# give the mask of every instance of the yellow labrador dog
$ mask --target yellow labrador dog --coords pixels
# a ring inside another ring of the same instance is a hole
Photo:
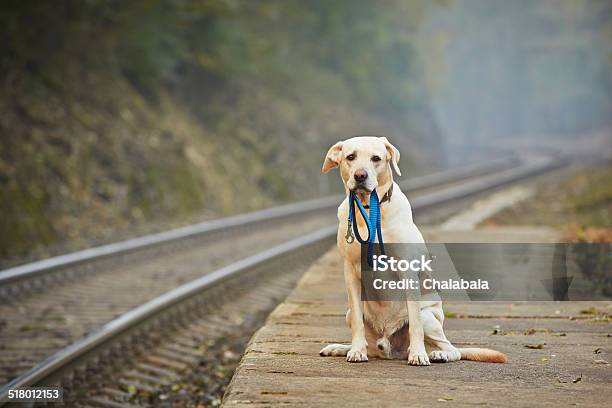
[[[351,330],[351,345],[331,344],[319,351],[322,356],[345,356],[348,362],[366,362],[369,356],[407,359],[410,365],[428,365],[432,362],[449,362],[461,359],[492,362],[506,362],[506,356],[499,352],[487,349],[474,348],[458,349],[447,340],[443,330],[444,315],[441,301],[361,301],[361,248],[358,242],[347,243],[345,238],[348,213],[348,201],[346,198],[339,207],[338,216],[340,223],[337,240],[340,252],[344,259],[344,275],[348,296],[349,309],[345,318]],[[384,137],[363,136],[341,141],[332,146],[327,153],[322,169],[323,174],[338,166],[347,193],[352,190],[363,203],[368,204],[370,192],[376,189],[381,202],[380,207],[383,238],[390,243],[424,243],[423,237],[413,221],[410,203],[393,179],[391,167],[401,176],[399,168],[400,152]],[[367,227],[362,217],[355,217],[359,231],[367,231]]]

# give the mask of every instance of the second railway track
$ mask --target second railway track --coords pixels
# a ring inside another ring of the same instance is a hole
[[[274,282],[283,287],[290,288],[306,265],[320,255],[333,241],[333,228],[321,231],[321,227],[335,224],[334,215],[332,211],[328,217],[291,217],[292,223],[280,222],[282,217],[238,234],[230,234],[231,246],[217,235],[201,238],[177,251],[167,251],[157,244],[146,250],[165,254],[151,259],[140,257],[129,262],[119,262],[109,270],[54,285],[52,290],[41,290],[41,296],[34,296],[37,284],[25,285],[28,294],[2,306],[19,310],[11,327],[21,323],[19,330],[6,331],[8,324],[0,331],[3,360],[0,365],[13,370],[3,372],[6,381],[35,364],[55,350],[94,329],[112,318],[173,288],[175,297],[192,284],[181,285],[219,267],[227,272],[227,263],[252,256],[229,266],[235,269],[232,276],[206,282],[201,287],[191,286],[192,293],[155,309],[150,303],[141,321],[133,320],[118,332],[105,338],[98,338],[101,344],[85,344],[82,339],[80,353],[57,355],[14,380],[9,386],[41,384],[59,382],[67,385],[68,390],[77,389],[64,379],[69,377],[73,383],[82,377],[93,378],[92,367],[108,367],[100,362],[100,355],[116,349],[118,344],[137,344],[126,349],[125,356],[137,355],[143,344],[165,343],[158,338],[146,339],[154,330],[143,331],[143,321],[158,328],[163,320],[186,328],[198,320],[185,317],[199,315],[215,319],[211,304],[223,305],[230,310],[244,310],[239,301],[246,302],[248,313],[266,313],[276,302],[273,292],[280,296],[289,291],[273,287],[270,293],[255,290],[266,281],[269,271],[278,270],[280,260],[293,262],[292,272]],[[412,199],[415,211],[420,211],[499,186],[551,169],[561,164],[559,159],[542,159],[533,161],[524,161],[510,168],[507,163],[499,168],[464,175],[469,181],[457,184],[458,178],[447,176],[447,182],[454,185]],[[129,387],[148,388],[142,384],[155,376],[132,370],[123,381]],[[50,324],[44,324],[69,315],[69,309],[75,310],[86,309],[63,326],[71,328],[65,332]],[[232,325],[231,319],[220,319],[229,328],[236,330],[248,316],[236,317],[236,324]],[[28,314],[39,317],[41,327],[25,326]],[[157,367],[141,362],[140,367],[148,367],[150,374],[157,369],[167,371],[169,367]],[[107,324],[86,338],[92,339],[109,329]],[[37,329],[43,334],[38,339],[51,345],[46,348],[36,340]],[[89,367],[89,372],[75,370],[75,365]],[[123,342],[108,343],[116,336],[124,338]],[[25,349],[20,337],[32,340]],[[24,306],[28,301],[37,306],[29,310]],[[88,397],[90,402],[99,405],[103,402]],[[223,295],[229,296],[232,301],[220,300]],[[31,356],[29,360],[23,358],[24,350]],[[164,350],[166,357],[178,354]],[[6,310],[0,309],[0,316],[7,316]],[[114,321],[129,318],[131,312]],[[115,402],[105,397],[110,407]],[[265,252],[273,245],[276,251]],[[0,401],[6,389],[0,390]],[[62,306],[58,309],[52,309],[53,304]],[[208,292],[204,301],[200,294]],[[215,296],[209,289],[215,286]],[[5,291],[4,296],[10,296],[11,291]],[[218,291],[222,284],[226,291]],[[47,296],[47,303],[39,301]],[[16,345],[12,351],[7,345]],[[123,396],[119,390],[116,398]],[[158,362],[165,358],[158,356]]]

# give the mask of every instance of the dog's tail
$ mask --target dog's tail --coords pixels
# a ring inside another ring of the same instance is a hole
[[[505,363],[507,360],[507,356],[500,352],[494,350],[482,348],[460,348],[459,351],[461,355],[461,360],[465,360],[485,362],[501,363]]]

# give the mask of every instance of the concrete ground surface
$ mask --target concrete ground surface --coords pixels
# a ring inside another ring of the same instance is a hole
[[[481,302],[445,303],[446,319],[444,325],[449,340],[459,347],[489,347],[503,352],[510,358],[506,364],[499,364],[464,361],[420,367],[410,366],[404,361],[372,359],[366,363],[347,363],[343,357],[319,357],[318,350],[330,343],[350,343],[350,332],[345,323],[346,301],[341,259],[334,247],[309,269],[291,295],[271,314],[266,325],[254,335],[226,393],[223,404],[227,407],[288,405],[346,407],[369,406],[500,406],[517,407],[562,406],[603,407],[612,405],[612,324],[609,317],[612,312],[612,302],[553,302],[503,303]],[[473,242],[483,241],[508,242],[528,242],[554,240],[549,229],[512,228],[483,231],[425,231],[426,239],[438,241]]]

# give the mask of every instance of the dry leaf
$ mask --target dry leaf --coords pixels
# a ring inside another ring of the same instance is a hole
[[[538,343],[540,344],[525,344],[524,346],[525,348],[534,349],[542,349],[544,348],[544,344],[542,343]]]
[[[446,402],[454,400],[454,397],[441,397],[443,398],[438,398],[438,401],[441,402]]]

